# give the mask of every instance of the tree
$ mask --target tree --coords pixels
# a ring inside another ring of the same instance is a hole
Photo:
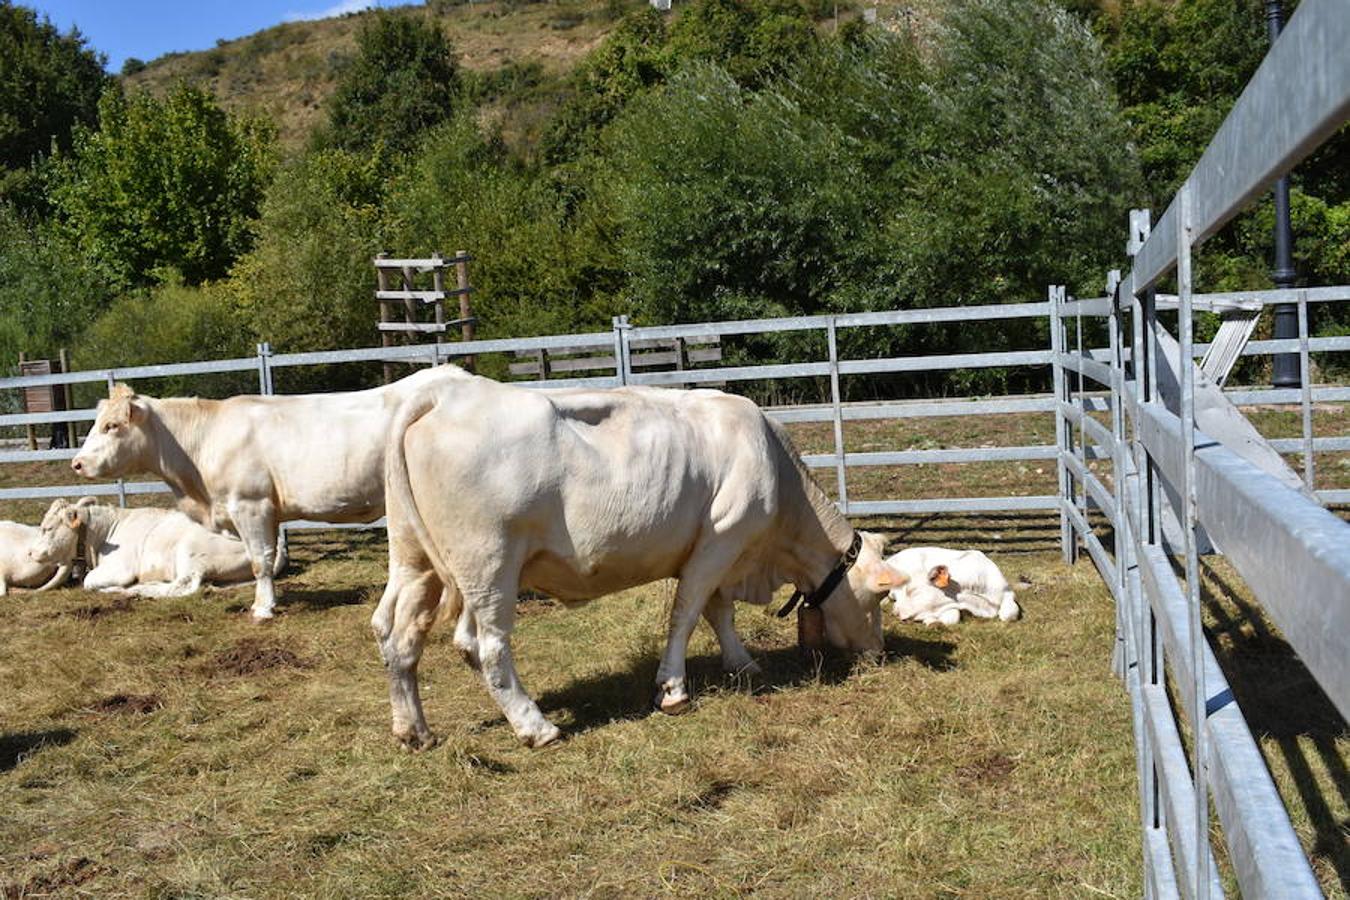
[[[56,161],[51,188],[52,201],[83,249],[114,272],[122,284],[133,285],[159,280],[158,270],[175,269],[189,285],[225,276],[234,260],[252,244],[251,221],[256,218],[271,167],[272,130],[265,122],[228,116],[208,93],[181,83],[162,101],[142,92],[127,98],[115,91],[106,92],[99,104],[100,130],[77,129],[73,150]]]
[[[424,131],[450,118],[458,85],[458,72],[450,43],[436,25],[407,14],[378,11],[357,32],[358,55],[343,74],[331,102],[328,129],[324,139],[333,146],[349,151],[366,152],[381,144],[398,154],[412,150]]]
[[[51,151],[53,144],[65,150],[70,145],[72,129],[78,124],[91,125],[96,121],[98,97],[109,83],[103,55],[85,47],[85,38],[75,29],[62,36],[45,16],[40,22],[33,10],[0,0],[0,200],[13,200],[29,208],[40,205],[40,186],[30,172],[35,160]]]

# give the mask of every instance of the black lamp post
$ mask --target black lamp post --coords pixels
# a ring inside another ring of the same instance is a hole
[[[1289,179],[1285,175],[1277,181],[1274,188],[1275,220],[1274,232],[1275,254],[1272,278],[1277,289],[1294,288],[1296,274],[1292,258],[1293,239],[1289,210]],[[1297,387],[1301,385],[1298,354],[1286,353],[1273,355],[1272,384],[1277,387]],[[1275,339],[1297,338],[1299,333],[1296,304],[1280,303],[1273,306]],[[1281,33],[1283,26],[1282,0],[1266,0],[1265,7],[1269,38],[1272,45]]]

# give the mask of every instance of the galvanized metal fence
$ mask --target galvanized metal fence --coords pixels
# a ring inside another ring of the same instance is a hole
[[[1174,200],[1153,228],[1145,211],[1131,214],[1128,274],[1108,276],[1108,298],[1065,303],[1062,290],[1051,290],[1065,556],[1084,547],[1116,599],[1118,640],[1115,666],[1132,699],[1147,896],[1202,898],[1224,894],[1210,843],[1212,804],[1219,821],[1240,892],[1252,897],[1317,897],[1321,891],[1264,761],[1204,633],[1198,556],[1206,539],[1226,557],[1343,717],[1350,716],[1350,527],[1300,490],[1253,465],[1231,446],[1197,428],[1198,371],[1194,365],[1194,313],[1203,303],[1192,291],[1192,250],[1350,117],[1350,4],[1342,0],[1307,0],[1299,9]],[[1346,438],[1314,438],[1312,401],[1350,398],[1346,388],[1311,389],[1309,352],[1350,350],[1350,339],[1308,337],[1308,304],[1347,299],[1350,289],[1330,289],[1254,293],[1248,300],[1298,303],[1299,339],[1255,342],[1247,353],[1298,352],[1303,388],[1270,393],[1300,405],[1303,437],[1279,442],[1278,448],[1303,450],[1304,488],[1313,488],[1316,451],[1350,449]],[[1089,316],[1106,318],[1110,345],[1105,361],[1069,343],[1067,324]],[[1159,318],[1159,280],[1175,272],[1178,352],[1169,359],[1170,339]],[[1085,390],[1088,381],[1105,389],[1107,424]],[[1091,459],[1110,461],[1110,479],[1092,470]],[[1347,500],[1345,490],[1322,494],[1326,500]],[[1093,506],[1108,527],[1094,528]],[[1180,388],[1169,404],[1164,385]],[[1179,524],[1168,538],[1166,517]]]

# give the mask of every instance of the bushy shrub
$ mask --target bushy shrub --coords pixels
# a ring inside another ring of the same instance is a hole
[[[314,152],[281,169],[263,204],[257,227],[257,245],[232,269],[230,284],[237,306],[259,340],[268,340],[279,353],[375,345],[378,314],[373,295],[375,281],[371,260],[383,247],[384,221],[381,206],[388,171],[384,157],[337,150]]]
[[[396,153],[413,150],[423,132],[451,117],[459,77],[451,45],[436,24],[405,13],[376,12],[367,16],[357,33],[357,56],[343,70],[332,100],[326,139],[333,147],[364,153],[381,145]]]
[[[221,282],[194,287],[173,283],[139,290],[118,298],[81,338],[74,351],[72,361],[77,368],[118,367],[229,358],[252,355],[256,348],[227,288]],[[250,372],[197,376],[173,376],[139,384],[140,389],[164,395],[223,395],[258,391],[258,377]]]

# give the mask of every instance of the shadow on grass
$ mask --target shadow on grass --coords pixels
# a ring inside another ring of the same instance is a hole
[[[654,683],[659,660],[654,652],[630,658],[626,670],[601,673],[580,678],[560,690],[546,692],[536,699],[542,711],[549,716],[563,712],[571,715],[564,730],[577,735],[622,720],[641,718],[653,712]],[[752,653],[763,672],[754,676],[730,676],[722,672],[720,654],[704,654],[687,659],[688,682],[694,696],[733,682],[755,692],[788,689],[810,685],[834,685],[846,681],[855,670],[856,656],[832,650],[820,657],[817,665],[793,646]],[[956,668],[952,656],[956,645],[944,640],[923,640],[888,634],[885,645],[887,658],[894,663],[902,658],[914,659],[930,669],[941,672]],[[502,716],[478,723],[480,729],[505,724]]]
[[[320,611],[343,606],[363,605],[366,592],[366,588],[354,588],[345,590],[327,589],[290,589],[279,595],[277,605],[279,609],[292,609],[308,611]]]
[[[76,731],[66,728],[57,728],[41,731],[0,735],[0,773],[9,772],[18,766],[22,761],[43,748],[60,746],[70,743],[77,735]]]
[[[1342,806],[1350,803],[1350,772],[1336,745],[1337,739],[1347,734],[1347,723],[1289,644],[1268,623],[1265,616],[1226,577],[1209,564],[1201,562],[1206,610],[1213,623],[1211,646],[1254,736],[1272,738],[1284,759],[1317,838],[1311,852],[1331,864],[1344,889],[1350,892],[1350,846],[1344,838],[1350,822],[1337,820],[1307,752],[1308,744],[1320,759]]]

